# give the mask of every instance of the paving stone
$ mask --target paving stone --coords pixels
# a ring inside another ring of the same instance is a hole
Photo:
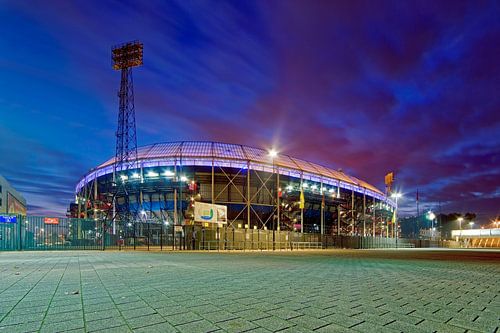
[[[149,315],[148,315],[137,317],[130,318],[126,317],[125,318],[128,323],[129,327],[132,329],[134,329],[147,326],[154,324],[163,323],[167,321],[161,316],[157,314],[151,314]]]
[[[424,320],[415,326],[417,326],[417,328],[425,330],[429,332],[445,333],[449,332],[450,333],[464,333],[467,329],[443,323],[430,320]]]
[[[114,318],[109,318],[92,321],[87,321],[86,324],[87,330],[90,332],[101,330],[104,330],[116,327],[123,326],[128,326],[125,324],[127,324],[123,318],[119,317],[112,317]]]
[[[227,321],[217,323],[217,326],[221,327],[225,331],[234,333],[245,332],[250,330],[259,328],[257,325],[251,322],[241,319],[235,319]]]
[[[154,331],[208,330],[269,332],[280,330],[284,332],[355,332],[423,331],[428,332],[494,332],[499,330],[500,288],[496,280],[500,273],[500,257],[497,252],[488,252],[489,260],[475,260],[487,252],[473,251],[419,250],[397,251],[365,251],[337,250],[320,252],[206,253],[88,252],[83,251],[53,252],[12,252],[5,256],[0,252],[0,267],[12,267],[15,262],[21,275],[14,275],[14,269],[0,272],[0,332],[68,329],[78,332],[83,320],[87,331],[106,331],[126,332],[132,329],[143,332]],[[80,294],[67,294],[78,289]]]
[[[68,320],[56,322],[48,322],[44,321],[44,323],[41,328],[40,331],[42,333],[62,332],[70,330],[72,330],[84,328],[84,323],[83,319],[70,319],[72,320]]]
[[[192,322],[176,326],[176,328],[180,330],[181,332],[198,333],[202,333],[215,332],[220,330],[221,329],[210,322],[206,320],[199,320],[201,321]]]
[[[225,321],[238,318],[238,316],[233,313],[227,311],[221,310],[219,311],[204,313],[200,313],[201,316],[211,322],[214,323]]]
[[[253,323],[268,330],[273,331],[273,332],[285,329],[296,325],[293,322],[281,319],[281,318],[273,316],[270,317],[262,318],[263,319],[254,320]]]
[[[179,325],[196,321],[202,320],[203,318],[199,315],[190,311],[188,312],[187,312],[176,314],[171,315],[167,317],[167,321],[171,324],[175,326]]]
[[[336,313],[322,318],[320,318],[324,321],[348,328],[351,328],[363,322],[364,322],[364,320],[353,317],[346,316],[342,314],[341,314]]]
[[[133,332],[136,333],[167,333],[180,332],[176,328],[168,323],[165,322],[152,325],[142,327],[134,329]]]

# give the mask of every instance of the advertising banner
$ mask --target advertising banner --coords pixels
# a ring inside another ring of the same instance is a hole
[[[59,218],[53,218],[47,217],[45,218],[44,219],[44,223],[47,224],[55,224],[55,225],[59,224]]]
[[[0,215],[0,223],[17,223],[17,218],[16,216],[6,215]]]
[[[195,202],[194,207],[194,218],[195,222],[221,223],[226,224],[227,222],[227,206],[199,202]]]
[[[7,201],[8,203],[7,212],[13,214],[17,214],[26,215],[26,207],[9,192],[7,194]]]

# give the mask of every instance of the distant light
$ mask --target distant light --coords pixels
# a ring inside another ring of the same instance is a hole
[[[146,215],[146,211],[144,210],[142,210],[140,211],[141,215],[145,216]]]
[[[432,211],[429,211],[427,214],[428,219],[433,220],[437,217],[436,216]]]
[[[279,154],[278,153],[276,150],[272,149],[271,148],[268,153],[270,157],[274,158],[275,157]]]
[[[393,198],[401,198],[402,196],[402,194],[400,193],[394,193],[390,196]]]
[[[474,225],[474,222],[469,222],[469,225],[472,225],[470,226]]]
[[[158,177],[159,175],[158,173],[153,171],[149,171],[147,175],[149,177]]]
[[[132,223],[128,222],[130,223],[127,223],[127,226],[130,227],[132,226]]]
[[[463,220],[463,217],[458,217],[457,220],[459,222],[463,222],[464,218]]]
[[[128,179],[128,176],[126,175],[121,175],[120,177],[122,181],[124,181]]]
[[[303,188],[307,188],[308,186],[308,184],[307,183],[303,183],[302,186]]]
[[[334,188],[330,188],[328,191],[329,193],[333,193],[335,191]]]
[[[164,171],[163,175],[167,177],[171,177],[175,175],[174,172],[170,171],[171,170],[167,170],[165,171]]]
[[[180,180],[181,178],[181,181],[185,182],[189,180],[188,179],[186,176],[181,176]]]
[[[293,190],[293,186],[291,185],[289,185],[286,187],[287,191],[292,191]]]
[[[317,189],[317,185],[313,185],[312,184],[311,189],[316,190]]]
[[[169,223],[168,221],[164,221],[164,225],[167,225],[168,227]]]
[[[135,173],[132,174],[132,178],[140,178],[139,174],[135,172]]]

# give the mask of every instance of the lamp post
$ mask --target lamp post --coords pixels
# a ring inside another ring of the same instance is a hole
[[[398,192],[399,193],[394,193],[390,196],[395,199],[395,205],[396,203],[394,214],[394,221],[393,228],[395,228],[395,237],[397,240],[398,236],[398,226],[397,221],[398,203],[398,199],[402,197],[402,194]]]
[[[470,229],[473,229],[474,222],[472,220],[470,223],[469,221]]]
[[[279,231],[280,219],[280,208],[279,191],[280,193],[279,186],[279,173],[277,169],[276,171],[276,203],[277,217],[276,219],[277,223],[277,228]],[[278,153],[276,150],[272,149],[268,152],[269,157],[272,159],[272,162],[273,174],[275,170],[275,157],[277,157]],[[276,227],[274,224],[273,227],[273,250],[275,250],[275,237]],[[273,217],[273,225],[274,223],[275,219]]]

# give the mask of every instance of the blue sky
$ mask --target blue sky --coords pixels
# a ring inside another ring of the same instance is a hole
[[[114,154],[119,74],[111,69],[110,51],[112,45],[139,38],[144,44],[144,66],[134,70],[138,145],[164,141],[188,140],[215,140],[261,147],[276,146],[285,153],[344,170],[381,188],[385,172],[396,171],[397,184],[406,195],[401,202],[403,214],[411,214],[415,209],[415,193],[418,187],[423,206],[449,212],[478,212],[482,222],[500,213],[500,63],[500,9],[497,1],[470,2],[460,1],[232,1],[4,1],[0,8],[0,173],[26,196],[31,214],[62,215],[73,198],[75,184],[82,175]]]

